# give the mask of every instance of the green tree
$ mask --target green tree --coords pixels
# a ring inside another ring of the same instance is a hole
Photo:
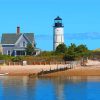
[[[82,44],[78,46],[77,46],[76,50],[78,51],[76,52],[87,52],[88,50],[87,46]]]
[[[32,55],[35,51],[35,50],[31,43],[28,43],[26,49],[26,54],[28,55]]]
[[[68,60],[69,61],[83,58],[87,58],[90,54],[90,53],[87,47],[85,47],[87,46],[82,44],[78,46],[76,46],[76,45],[71,43],[71,44],[68,48],[68,50],[64,56],[63,58],[64,60]]]
[[[72,45],[68,47],[68,52],[75,52],[76,51],[76,47],[78,47],[73,43],[70,44]]]
[[[75,59],[75,54],[73,53],[74,54],[70,54],[66,53],[63,58],[65,62],[66,61],[74,61]]]
[[[66,60],[70,61],[75,60],[78,55],[77,56],[76,49],[76,45],[72,43],[71,44],[68,48],[68,50],[64,56],[64,60]]]
[[[76,50],[78,54],[80,54],[81,57],[84,57],[85,55],[85,57],[89,55],[89,51],[86,45],[80,44],[82,45],[77,46]]]
[[[68,49],[67,53],[73,55],[75,54],[76,50],[76,45],[72,43],[71,42],[71,46],[68,47]]]
[[[57,47],[55,52],[58,53],[65,53],[67,50],[67,48],[65,44],[63,43],[64,44],[59,44]]]

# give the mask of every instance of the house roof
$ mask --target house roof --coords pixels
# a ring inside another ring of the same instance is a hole
[[[23,35],[32,43],[34,40],[34,34],[32,33],[24,33]]]
[[[22,33],[18,34],[14,33],[10,34],[12,33],[4,33],[3,35],[2,33],[1,44],[15,44],[21,35],[23,34],[29,41],[30,42],[32,43],[34,40],[34,33]]]

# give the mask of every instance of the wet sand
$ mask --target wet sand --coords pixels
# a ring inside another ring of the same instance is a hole
[[[90,66],[88,67],[83,67],[72,69],[67,70],[63,71],[55,72],[56,73],[45,74],[44,76],[52,77],[63,76],[100,76],[100,68],[95,68],[97,67],[93,68],[95,66]],[[100,66],[99,65],[99,67],[100,67]]]
[[[100,61],[95,61],[89,60],[86,66],[77,66],[79,67],[76,66],[75,68],[63,71],[61,71],[57,72],[44,75],[45,76],[50,76],[51,78],[51,76],[55,77],[60,76],[100,76]]]

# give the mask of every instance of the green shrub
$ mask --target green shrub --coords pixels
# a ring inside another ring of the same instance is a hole
[[[13,57],[12,60],[14,62],[18,62],[22,61],[22,57],[20,56],[15,56],[17,57]]]

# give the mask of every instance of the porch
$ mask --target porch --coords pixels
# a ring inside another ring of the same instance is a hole
[[[24,49],[16,50],[18,49],[14,50],[14,56],[26,56],[26,51]]]

